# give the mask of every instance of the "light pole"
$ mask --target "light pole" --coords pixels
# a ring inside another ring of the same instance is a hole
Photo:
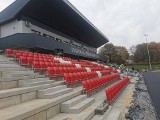
[[[152,69],[150,57],[150,54],[148,44],[147,38],[148,34],[143,35],[146,37],[147,49],[149,62],[150,68],[151,71]]]

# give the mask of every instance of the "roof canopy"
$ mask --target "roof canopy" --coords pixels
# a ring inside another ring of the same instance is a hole
[[[76,9],[75,9],[73,5],[66,0],[17,0],[0,13],[0,25],[5,24],[13,20],[21,17],[22,16],[26,16],[36,20],[59,31],[79,40],[91,46],[96,48],[108,42],[108,38],[103,35],[94,25],[90,22]]]

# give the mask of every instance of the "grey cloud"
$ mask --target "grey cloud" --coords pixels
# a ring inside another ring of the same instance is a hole
[[[160,42],[159,37],[160,39],[160,33],[159,35],[160,27],[160,16],[158,15],[160,12],[160,1],[158,0],[68,0],[83,14],[99,29],[108,37],[113,44],[126,46],[128,48],[132,45],[133,45],[145,42],[145,38],[144,35],[145,33],[149,34],[148,39],[149,42],[154,40],[155,41]]]
[[[68,0],[86,17],[101,31],[106,35],[113,44],[126,46],[128,48],[132,45],[133,45],[145,42],[145,38],[144,35],[146,32],[149,36],[148,35],[148,40],[149,42],[154,41],[160,42],[160,33],[159,35],[160,27],[160,18],[159,14],[160,12],[160,0]],[[10,4],[16,0],[0,0],[0,11],[2,10]]]

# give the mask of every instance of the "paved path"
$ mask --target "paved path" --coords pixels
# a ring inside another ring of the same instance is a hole
[[[159,96],[160,88],[160,71],[155,71],[153,72],[144,72],[143,74],[144,78],[147,88],[152,100],[154,106],[155,106],[157,113],[157,114],[160,120],[160,94]]]

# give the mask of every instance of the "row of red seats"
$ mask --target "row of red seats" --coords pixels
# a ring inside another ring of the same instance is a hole
[[[33,61],[33,63],[32,63],[32,67],[36,72],[37,70],[47,70],[48,67],[58,67],[58,68],[61,68],[61,67],[66,67],[66,69],[68,68],[68,69],[75,68],[75,65],[74,64],[61,64],[61,63],[54,63],[54,62],[42,62],[42,61]],[[69,67],[69,68],[68,67]]]
[[[120,75],[119,77],[119,74],[115,73],[114,74],[106,76],[100,77],[102,78],[98,78],[87,80],[82,82],[83,88],[85,93],[87,93],[87,94],[93,91],[93,90],[97,90],[96,89],[101,87],[114,80],[119,79]]]
[[[89,79],[96,77],[98,77],[98,74],[94,71],[92,72],[85,72],[71,73],[65,73],[63,74],[64,78],[65,81],[67,85],[76,84],[74,83],[80,82],[84,80]]]
[[[6,51],[6,56],[10,56],[8,57],[13,56],[15,57],[16,54],[19,53],[22,55],[25,55],[23,54],[28,55],[28,57],[31,56],[41,56],[52,57],[52,55],[44,54],[39,53],[35,53],[31,52],[18,50],[6,49],[5,53]]]
[[[103,77],[105,75],[110,75],[112,73],[108,70],[102,70],[104,71],[100,71]]]
[[[21,65],[32,65],[34,61],[39,62],[47,62],[60,64],[61,63],[57,60],[44,58],[30,57],[28,57],[20,56],[18,59]]]
[[[101,71],[103,69],[99,67],[93,67],[92,66],[91,71]]]
[[[117,69],[113,69],[112,72],[114,73],[118,73]]]
[[[86,69],[84,68],[68,67],[48,67],[47,69],[49,77],[52,78],[54,76],[59,76],[64,74],[65,73],[69,73],[82,72],[86,72]]]
[[[75,65],[73,64],[61,64],[59,60],[55,60],[54,57],[57,58],[59,58],[59,56],[54,56],[46,54],[36,53],[25,51],[18,50],[6,49],[6,55],[9,56],[13,56],[17,58],[21,64],[22,65],[28,65],[33,66],[34,69],[41,70],[47,70],[47,67],[75,67]],[[94,64],[90,61],[84,61],[86,60],[78,62],[77,60],[73,60],[70,58],[64,57],[60,57],[63,59],[71,59],[71,62],[79,63],[81,66],[81,67],[85,66],[83,67],[90,67],[91,71],[101,71],[103,69],[102,66],[93,67]],[[88,64],[90,65],[87,65]]]
[[[47,55],[46,55],[32,54],[34,53],[30,54],[26,53],[16,53],[15,56],[17,59],[21,56],[26,57],[26,58],[29,57],[39,58],[44,59],[53,59],[53,56]]]
[[[104,69],[108,70],[110,70],[114,69],[110,66],[107,66],[109,67]]]
[[[129,82],[129,78],[127,77],[126,77],[122,80],[121,80],[118,82],[114,84],[105,90],[106,96],[107,96],[107,100],[109,103],[110,105],[112,102],[116,97],[122,90],[127,84]]]
[[[32,66],[34,62],[37,64],[46,64],[46,67],[50,67],[51,66],[56,67],[60,66],[58,67],[66,67],[64,66],[69,67],[75,67],[75,65],[73,64],[64,64],[60,63],[60,61],[52,59],[41,58],[33,57],[26,57],[28,58],[21,56],[20,55],[19,61],[21,65],[31,65]]]
[[[71,60],[71,58],[58,56],[55,56],[47,54],[36,53],[25,51],[18,50],[6,49],[6,56],[12,56],[18,58],[21,56],[26,57],[32,57],[43,58],[48,59],[61,58],[65,60]]]
[[[59,60],[55,60],[54,58],[60,58],[59,56],[54,56],[45,54],[37,53],[33,53],[31,52],[18,50],[6,49],[6,55],[9,56],[13,56],[20,61],[21,65],[29,65],[33,63],[33,61],[49,62],[60,63]],[[70,59],[72,58],[62,57],[61,58],[67,60],[71,60],[71,63],[72,62],[76,63],[77,64],[82,64],[82,62],[78,62],[77,60],[73,60]],[[70,65],[70,67],[74,67],[76,65],[72,64],[74,65]],[[82,66],[83,68],[83,65]]]

